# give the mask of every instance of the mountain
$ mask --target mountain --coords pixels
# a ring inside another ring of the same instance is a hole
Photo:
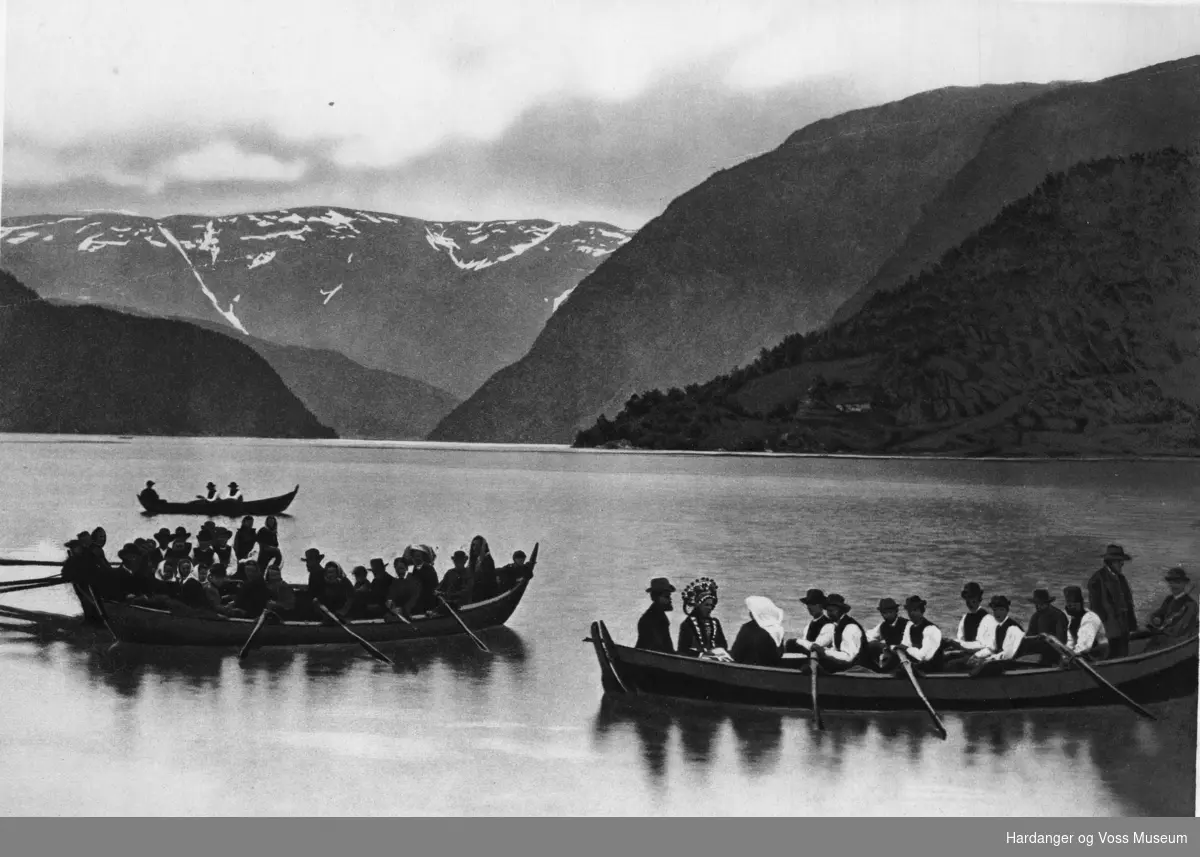
[[[1172,146],[1185,148],[1200,141],[1200,56],[1140,69],[1104,80],[1054,89],[1016,105],[989,133],[976,154],[925,208],[899,249],[833,317],[838,321],[849,318],[874,292],[897,288],[991,220],[1009,203],[1031,193],[1047,173],[1065,170],[1075,163],[1106,157],[1160,149]]]
[[[579,445],[628,445],[661,448],[739,448],[821,452],[1097,455],[1132,454],[1200,455],[1200,247],[1200,154],[1170,149],[1085,163],[1045,178],[1035,192],[1005,207],[996,219],[900,289],[876,293],[850,318],[820,333],[789,337],[749,366],[701,385],[632,397],[614,422],[603,418],[577,438]]]
[[[6,272],[0,274],[0,431],[19,432],[327,438],[337,434],[320,423],[288,389],[269,365],[250,348],[221,335],[182,322],[134,317],[99,307],[52,306]]]
[[[321,207],[215,217],[180,215],[160,220],[112,212],[5,218],[0,233],[5,268],[47,297],[130,308],[159,317],[175,316],[217,322],[269,342],[338,351],[366,366],[420,380],[464,399],[497,369],[519,358],[578,282],[633,233],[602,223],[554,223],[547,221],[433,222],[351,209]]]
[[[771,152],[719,173],[680,197],[583,280],[565,306],[551,317],[525,357],[495,374],[430,435],[437,440],[567,442],[602,411],[618,408],[633,391],[701,381],[747,361],[788,334],[821,325],[898,250],[928,204],[975,155],[993,125],[1017,104],[1055,88],[1050,86],[1018,84],[937,90],[878,107],[855,111],[808,125]]]

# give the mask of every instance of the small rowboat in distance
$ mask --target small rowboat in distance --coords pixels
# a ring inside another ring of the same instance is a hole
[[[239,517],[245,515],[274,515],[283,513],[290,505],[300,489],[298,485],[290,492],[279,496],[256,500],[236,500],[221,499],[213,501],[198,499],[186,502],[170,502],[162,499],[149,503],[138,494],[138,500],[148,514],[193,514],[214,517]]]
[[[590,637],[600,666],[603,689],[609,694],[643,695],[792,709],[812,709],[811,675],[789,666],[770,667],[733,664],[638,649],[614,643],[603,621],[592,623]],[[929,673],[919,680],[931,704],[939,711],[1002,710],[1021,708],[1076,707],[1113,704],[1112,694],[1104,690],[1082,669],[1028,666],[997,675],[973,677],[965,673]],[[1140,703],[1156,702],[1197,693],[1198,641],[1194,637],[1168,647],[1092,663],[1099,675]],[[864,711],[923,710],[923,705],[905,674],[881,674],[857,669],[838,674],[820,674],[820,705],[823,710]],[[1130,644],[1144,649],[1145,642]]]

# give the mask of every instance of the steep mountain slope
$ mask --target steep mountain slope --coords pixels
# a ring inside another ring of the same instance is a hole
[[[876,293],[853,317],[818,334],[792,336],[747,367],[701,386],[633,397],[615,421],[602,420],[578,438],[582,445],[630,443],[635,446],[877,452],[942,452],[1012,454],[1200,454],[1200,220],[1200,155],[1172,150],[1091,162],[1048,177],[1031,195],[1005,208],[994,222],[943,257],[941,262],[897,291]]]
[[[926,203],[974,156],[992,124],[1015,104],[1048,90],[1049,86],[1012,85],[938,90],[879,107],[856,111],[807,126],[774,151],[715,175],[679,198],[583,281],[561,311],[553,315],[525,358],[499,372],[441,423],[430,437],[445,440],[569,442],[577,429],[636,390],[702,380],[737,365],[789,333],[822,324],[899,247]]]
[[[46,297],[127,307],[161,317],[177,316],[217,322],[272,342],[337,350],[365,365],[418,379],[465,398],[498,368],[520,357],[572,288],[633,233],[600,223],[557,224],[546,221],[458,222],[439,223],[342,208],[300,208],[273,212],[216,217],[178,216],[159,220],[115,213],[7,218],[0,229],[0,245],[5,267]]]
[[[306,438],[334,437],[336,433],[322,425],[287,388],[270,366],[247,346],[184,322],[140,318],[97,307],[53,307],[4,271],[0,272],[0,431],[18,432],[251,436]]]
[[[1064,170],[1078,162],[1171,147],[1187,148],[1200,140],[1200,56],[1142,69],[1093,83],[1077,84],[1047,92],[1020,104],[992,128],[975,156],[926,208],[902,246],[834,316],[836,322],[848,318],[876,291],[896,288],[995,217],[1004,205],[1030,193],[1047,173]]]

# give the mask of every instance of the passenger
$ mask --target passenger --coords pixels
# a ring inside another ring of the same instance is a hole
[[[98,593],[103,597],[115,600],[124,600],[127,596],[139,594],[142,590],[140,577],[144,566],[140,561],[141,555],[135,544],[127,543],[117,552],[117,557],[121,560],[121,564],[113,573],[111,578],[103,588],[97,588]]]
[[[1190,580],[1185,570],[1178,566],[1170,569],[1164,578],[1168,585],[1170,593],[1159,608],[1152,613],[1147,628],[1155,635],[1147,646],[1148,650],[1166,647],[1196,635],[1198,630],[1198,606],[1196,601],[1187,590]]]
[[[107,540],[106,532],[103,527],[97,527],[90,533],[90,553],[97,568],[102,576],[107,576],[111,568],[111,564],[107,558],[104,550]]]
[[[193,559],[197,564],[202,563],[211,565],[215,558],[215,552],[213,544],[213,538],[214,534],[212,530],[205,530],[202,528],[197,535],[197,545],[193,552]]]
[[[207,569],[202,569],[198,575],[198,579],[201,585],[204,597],[204,609],[215,611],[219,611],[222,605],[221,584],[225,569],[224,565],[215,565]]]
[[[438,607],[437,592],[439,585],[439,577],[433,564],[436,559],[436,555],[432,548],[426,545],[412,547],[412,553],[407,557],[412,567],[412,572],[421,586],[421,598],[415,609],[417,614],[424,614]],[[406,554],[410,550],[406,548]]]
[[[809,589],[805,597],[799,599],[807,608],[810,618],[801,637],[788,640],[784,650],[790,652],[808,653],[812,646],[820,640],[823,644],[828,645],[828,641],[832,640],[832,628],[825,630],[831,623],[824,611],[826,597],[823,591],[819,589]]]
[[[269,597],[266,608],[282,617],[293,612],[296,606],[295,592],[283,578],[280,564],[273,564],[267,568],[266,581]]]
[[[352,588],[345,604],[339,613],[340,618],[346,621],[353,621],[367,617],[367,610],[372,591],[366,567],[359,565],[352,569],[353,579]]]
[[[238,560],[246,559],[254,549],[257,543],[257,534],[254,527],[254,518],[246,515],[242,520],[240,527],[233,536],[233,552]]]
[[[943,664],[942,646],[942,635],[940,629],[925,617],[926,602],[918,596],[914,595],[906,598],[905,609],[908,614],[909,623],[904,635],[904,640],[898,648],[903,649],[914,663],[924,671],[930,672],[940,670]]]
[[[146,545],[146,553],[145,560],[146,564],[152,572],[157,570],[158,567],[165,558],[165,554],[162,547],[157,540],[157,533],[153,538],[145,539]]]
[[[226,497],[227,500],[237,501],[241,501],[244,499],[241,491],[236,482],[231,482],[228,486],[228,491]]]
[[[1064,590],[1064,607],[1069,619],[1066,645],[1075,656],[1081,656],[1089,660],[1100,660],[1108,657],[1111,651],[1104,623],[1096,613],[1084,608],[1082,589],[1077,586],[1066,586]]]
[[[656,577],[651,580],[646,592],[650,595],[651,603],[638,621],[638,634],[636,648],[673,654],[675,651],[671,636],[670,621],[666,614],[673,610],[672,593],[677,590],[666,577]]]
[[[841,672],[856,665],[863,651],[864,632],[860,625],[849,614],[851,608],[840,594],[832,593],[826,597],[825,611],[830,620],[832,631],[832,638],[827,644],[819,640],[812,645],[811,651],[817,655],[819,666],[828,672]]]
[[[307,583],[304,591],[298,594],[297,602],[302,613],[314,613],[320,618],[326,618],[311,603],[314,599],[319,600],[323,597],[325,585],[325,570],[322,561],[325,555],[314,547],[309,547],[302,558],[304,562],[307,576]]]
[[[472,602],[474,588],[474,569],[467,564],[468,556],[463,550],[457,550],[452,555],[453,567],[447,572],[437,589],[438,593],[450,604],[455,607]]]
[[[1005,595],[994,595],[989,602],[995,621],[995,628],[991,639],[985,640],[986,648],[975,652],[971,659],[969,670],[973,676],[996,674],[1010,668],[1020,649],[1025,636],[1024,629],[1010,616],[1010,601]]]
[[[730,652],[732,659],[738,663],[765,666],[776,666],[782,661],[782,648],[784,633],[783,625],[784,613],[770,599],[759,596],[748,596],[745,601],[751,620],[741,626]]]
[[[1031,601],[1034,605],[1034,610],[1029,619],[1025,637],[1017,656],[1036,655],[1042,665],[1047,666],[1059,662],[1059,653],[1042,638],[1043,634],[1053,636],[1063,643],[1067,641],[1068,618],[1064,612],[1053,605],[1056,598],[1043,588],[1034,589]]]
[[[531,579],[533,575],[533,566],[526,564],[526,555],[522,550],[517,550],[512,555],[512,562],[497,570],[497,579],[498,587],[501,592],[507,592],[516,586],[519,581]]]
[[[183,582],[191,576],[193,566],[190,559],[181,559],[176,564],[170,577],[165,573],[155,594],[164,594],[174,598],[179,598]]]
[[[371,586],[372,590],[370,603],[372,607],[384,608],[388,598],[388,592],[397,579],[387,573],[385,562],[382,558],[377,557],[370,560],[370,569],[372,576]],[[380,613],[387,612],[381,608]]]
[[[204,610],[209,608],[210,604],[205,589],[205,581],[209,579],[210,566],[206,563],[201,563],[196,565],[196,576],[184,578],[180,588],[180,599],[183,603],[196,610]]]
[[[158,546],[159,550],[165,552],[173,540],[171,532],[168,528],[163,527],[153,535]]]
[[[229,529],[222,527],[215,530],[213,548],[216,559],[222,563],[228,565],[232,558],[232,548],[229,543],[230,539],[233,534]]]
[[[144,489],[138,495],[146,505],[152,505],[159,502],[160,498],[153,486],[157,483],[153,481],[147,481]]]
[[[1103,557],[1103,566],[1090,577],[1087,584],[1088,608],[1099,617],[1104,624],[1109,647],[1109,656],[1115,658],[1128,655],[1130,633],[1138,627],[1129,583],[1122,570],[1124,563],[1132,559],[1120,545],[1109,544]]]
[[[470,545],[468,563],[473,572],[473,591],[472,596],[467,603],[489,600],[499,593],[495,563],[486,540],[482,535],[475,535]]]
[[[232,598],[237,586],[227,577],[227,569],[225,565],[219,563],[211,566],[209,570],[209,585],[216,590],[219,598],[223,601],[227,598]]]
[[[276,517],[268,516],[265,521],[264,527],[257,532],[257,541],[259,546],[258,561],[263,569],[277,558],[281,563],[282,557],[279,547]]]
[[[881,622],[866,633],[866,654],[863,659],[865,664],[880,672],[890,672],[897,667],[897,660],[892,647],[902,644],[908,620],[899,616],[899,605],[891,597],[880,599],[878,607],[881,617]]]
[[[212,501],[219,499],[216,484],[210,481],[206,486],[206,494],[197,495],[198,499]]]
[[[969,667],[976,652],[988,650],[987,641],[993,638],[996,621],[981,604],[983,592],[978,583],[968,582],[959,595],[966,603],[967,611],[959,622],[955,639],[944,641],[943,646],[945,657],[944,667],[948,670],[959,670]]]
[[[418,610],[424,592],[420,581],[409,567],[403,557],[397,557],[394,562],[397,578],[387,578],[392,581],[385,598],[384,605],[388,614],[393,616],[397,615],[411,622],[413,615],[423,611]]]
[[[246,581],[239,590],[232,604],[222,609],[223,614],[240,618],[258,618],[265,609],[271,597],[261,570],[256,560],[250,559],[245,562]]]
[[[710,578],[702,577],[688,584],[681,595],[687,618],[681,623],[678,641],[678,653],[682,655],[730,661],[726,639],[720,622],[712,613],[718,603],[717,584]]]
[[[319,595],[313,595],[314,600],[318,601],[331,611],[336,614],[346,607],[353,590],[353,586],[338,563],[331,561],[324,565],[323,580]],[[324,613],[314,605],[313,610],[314,615],[322,619],[327,618]]]

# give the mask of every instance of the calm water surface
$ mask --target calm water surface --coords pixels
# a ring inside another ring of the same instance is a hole
[[[950,739],[938,742],[923,715],[862,716],[827,713],[825,733],[814,732],[806,715],[678,703],[662,706],[604,700],[592,649],[582,642],[591,620],[604,617],[620,642],[631,642],[649,577],[666,574],[678,585],[709,575],[721,584],[719,614],[730,631],[741,623],[745,595],[768,594],[798,627],[806,587],[846,594],[860,620],[874,621],[877,598],[923,594],[943,629],[957,622],[964,579],[1013,598],[1086,580],[1107,542],[1120,542],[1136,559],[1126,568],[1143,614],[1163,598],[1162,569],[1181,561],[1197,567],[1200,465],[1188,463],[1024,463],[604,454],[550,450],[280,441],[64,438],[0,435],[0,556],[59,558],[61,542],[84,527],[106,526],[112,546],[181,523],[194,533],[200,517],[142,517],[133,496],[150,477],[168,499],[190,498],[207,482],[238,481],[251,498],[302,488],[280,530],[287,578],[303,580],[301,553],[313,545],[348,568],[420,541],[439,547],[439,571],[480,532],[499,559],[541,541],[537,577],[507,628],[484,632],[491,658],[461,639],[395,649],[397,670],[374,663],[353,646],[293,652],[254,651],[241,666],[232,652],[38,642],[19,632],[0,632],[0,806],[5,814],[381,814],[1192,815],[1195,807],[1196,698],[1154,706],[1159,722],[1146,722],[1124,708],[989,715],[944,713]],[[77,614],[78,606],[57,589],[3,596],[6,604]],[[41,576],[42,570],[5,568],[0,579]]]

